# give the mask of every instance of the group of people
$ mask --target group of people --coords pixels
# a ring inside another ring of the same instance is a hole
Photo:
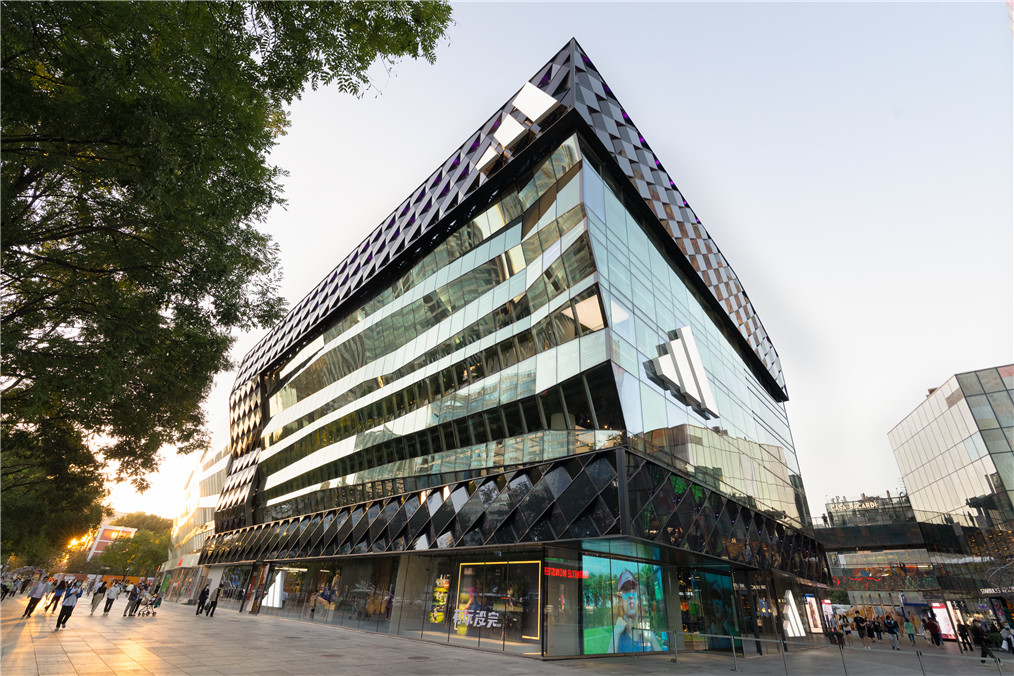
[[[848,646],[853,645],[853,633],[858,637],[864,649],[871,649],[871,643],[884,641],[885,635],[893,650],[901,650],[899,636],[903,631],[912,646],[916,646],[916,626],[913,617],[900,616],[901,624],[890,612],[881,617],[866,618],[860,611],[855,611],[854,615],[843,614],[834,618],[835,627],[844,633],[844,640]],[[994,621],[988,625],[979,619],[974,619],[970,625],[958,622],[957,629],[960,647],[972,651],[979,648],[983,663],[987,658],[994,658],[988,636],[992,633],[999,633],[1001,637],[1001,649],[1014,653],[1014,635],[1008,623],[1004,622],[1001,629]],[[921,632],[928,645],[943,647],[942,632],[939,624],[931,615],[921,620]]]
[[[214,612],[217,607],[222,590],[222,586],[220,584],[213,593],[210,590],[210,585],[205,585],[198,597],[196,616],[204,613],[210,617],[214,617]]]
[[[32,582],[32,578],[23,578],[19,576],[10,577],[6,576],[0,582],[0,601],[12,596],[25,593]]]
[[[48,595],[49,600],[43,607],[42,612],[52,612],[59,607],[59,612],[54,631],[64,628],[74,610],[78,601],[84,593],[83,583],[79,580],[71,581],[61,580],[56,584],[51,580],[40,579],[35,583],[30,592],[29,601],[21,619],[29,619],[42,599]]]
[[[870,649],[872,641],[883,642],[885,635],[893,650],[901,650],[900,643],[900,635],[903,630],[915,647],[915,626],[911,619],[903,616],[901,624],[891,613],[887,613],[882,619],[876,616],[872,619],[868,619],[857,610],[852,618],[845,614],[839,616],[836,620],[838,627],[843,633],[846,641],[850,647],[853,643],[853,633],[858,637],[864,649]]]
[[[989,634],[999,634],[1001,638],[999,646],[1000,649],[1014,654],[1014,636],[1009,623],[1004,622],[1001,629],[994,621],[987,624],[975,618],[970,626],[960,623],[958,625],[958,635],[962,645],[970,651],[974,650],[972,645],[980,649],[981,662],[985,663],[986,659],[996,659],[992,652]],[[968,644],[970,637],[972,646]]]
[[[115,601],[124,593],[127,597],[127,604],[124,609],[123,616],[134,617],[140,607],[149,606],[153,615],[161,600],[157,591],[152,590],[147,583],[138,584],[119,582],[108,584],[103,580],[90,582],[87,588],[81,580],[66,580],[40,579],[30,585],[29,600],[21,619],[29,619],[44,598],[48,599],[41,612],[52,612],[59,607],[59,613],[54,632],[65,627],[79,599],[87,593],[92,594],[90,615],[94,615],[100,604],[105,601],[103,615],[108,615]],[[4,585],[4,597],[15,594],[15,587]]]

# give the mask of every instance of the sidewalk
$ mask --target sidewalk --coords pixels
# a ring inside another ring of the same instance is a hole
[[[520,676],[530,674],[557,676],[593,676],[599,674],[675,675],[706,674],[728,676],[734,666],[731,656],[681,653],[678,664],[671,663],[671,655],[548,661],[443,645],[292,620],[245,615],[219,609],[214,618],[194,615],[194,607],[165,602],[155,618],[122,618],[124,603],[119,601],[108,616],[89,616],[90,607],[84,598],[65,629],[53,632],[57,613],[43,614],[37,610],[30,620],[19,620],[28,599],[23,596],[0,603],[0,667],[6,676],[94,674],[294,674],[404,674],[414,676]],[[957,676],[965,674],[1000,674],[996,664],[981,665],[977,658],[961,657],[952,643],[946,650],[924,648],[924,673],[912,648],[900,653],[887,650],[845,650],[849,676],[922,676]],[[780,654],[737,660],[743,674],[774,676],[788,674],[830,676],[844,674],[841,653],[829,647],[788,653],[784,662]],[[1014,676],[1010,660],[1003,665],[1003,674]]]

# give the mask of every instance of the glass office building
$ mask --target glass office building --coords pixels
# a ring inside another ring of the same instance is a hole
[[[914,510],[948,514],[958,521],[985,528],[1002,527],[1009,531],[1014,527],[1014,450],[1014,364],[951,376],[942,386],[930,391],[925,400],[889,433],[889,440],[896,456]]]
[[[911,503],[924,530],[928,524],[958,535],[956,545],[948,547],[948,559],[940,562],[949,575],[941,583],[944,599],[955,602],[963,614],[991,614],[999,619],[1014,620],[1014,611],[990,574],[1003,563],[1014,560],[1014,373],[1014,364],[957,374],[929,392],[925,400],[888,433]],[[937,535],[926,542],[942,541]]]
[[[216,511],[216,533],[201,554],[235,607],[441,642],[546,657],[676,650],[760,650],[754,636],[809,638],[823,632],[811,612],[829,579],[822,548],[814,539],[784,403],[788,399],[777,354],[733,270],[576,40],[570,42],[406,199],[244,359],[231,398],[231,465]]]

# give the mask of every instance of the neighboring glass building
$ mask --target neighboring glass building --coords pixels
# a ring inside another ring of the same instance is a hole
[[[216,514],[216,532],[200,558],[219,572],[225,589],[222,605],[537,657],[692,649],[757,651],[760,644],[729,637],[785,637],[803,641],[823,631],[810,620],[829,579],[822,548],[814,539],[784,403],[787,397],[777,354],[730,266],[584,52],[573,40],[475,133],[245,357],[231,397],[231,462]]]
[[[955,639],[954,627],[960,622],[970,623],[974,618],[1003,620],[1008,616],[980,594],[984,568],[981,558],[970,554],[966,534],[979,531],[957,527],[942,514],[914,511],[907,495],[881,497],[864,495],[858,500],[837,499],[827,503],[822,526],[818,524],[815,533],[826,549],[835,588],[848,592],[850,605],[863,608],[868,617],[892,614],[913,620],[918,629],[922,621],[932,614],[941,624],[945,638]]]
[[[1014,364],[951,376],[942,386],[930,391],[925,400],[888,434],[914,509],[951,515],[956,521],[985,528],[999,527],[1010,531],[1014,526],[1014,401]]]
[[[1011,618],[1011,608],[989,578],[990,572],[1005,562],[1014,561],[1014,401],[1014,364],[954,375],[941,386],[930,390],[925,400],[888,434],[913,508],[920,522],[932,523],[959,535],[957,545],[950,549],[948,571],[962,573],[950,581],[941,581],[945,598],[967,605],[967,613],[991,612],[999,618]]]
[[[180,513],[173,521],[170,556],[160,569],[162,579],[159,587],[165,600],[183,602],[194,599],[206,582],[209,570],[199,565],[200,555],[206,541],[214,533],[214,510],[224,483],[230,457],[230,448],[226,446],[219,449],[207,449],[198,460],[188,478],[184,491],[184,499]]]

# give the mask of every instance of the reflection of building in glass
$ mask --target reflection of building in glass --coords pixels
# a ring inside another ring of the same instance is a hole
[[[442,165],[245,357],[231,396],[231,464],[202,561],[220,574],[228,603],[249,612],[268,612],[463,645],[535,655],[572,655],[697,647],[729,650],[740,627],[777,636],[805,613],[805,595],[829,580],[822,550],[814,539],[784,404],[787,398],[777,355],[734,272],[577,42],[571,42]]]
[[[848,592],[850,603],[918,617],[925,615],[935,602],[941,602],[957,620],[978,616],[994,619],[1005,616],[1006,611],[998,612],[993,601],[981,594],[988,560],[968,547],[978,529],[959,526],[950,516],[913,510],[906,495],[884,498],[878,496],[827,503],[826,522],[815,532],[826,548],[835,587]]]
[[[208,449],[197,462],[188,479],[184,491],[184,501],[179,514],[172,524],[170,557],[159,569],[163,576],[161,588],[164,599],[184,601],[196,598],[203,586],[208,571],[199,566],[200,553],[207,539],[214,532],[214,510],[224,483],[229,457],[228,446],[216,450]]]

